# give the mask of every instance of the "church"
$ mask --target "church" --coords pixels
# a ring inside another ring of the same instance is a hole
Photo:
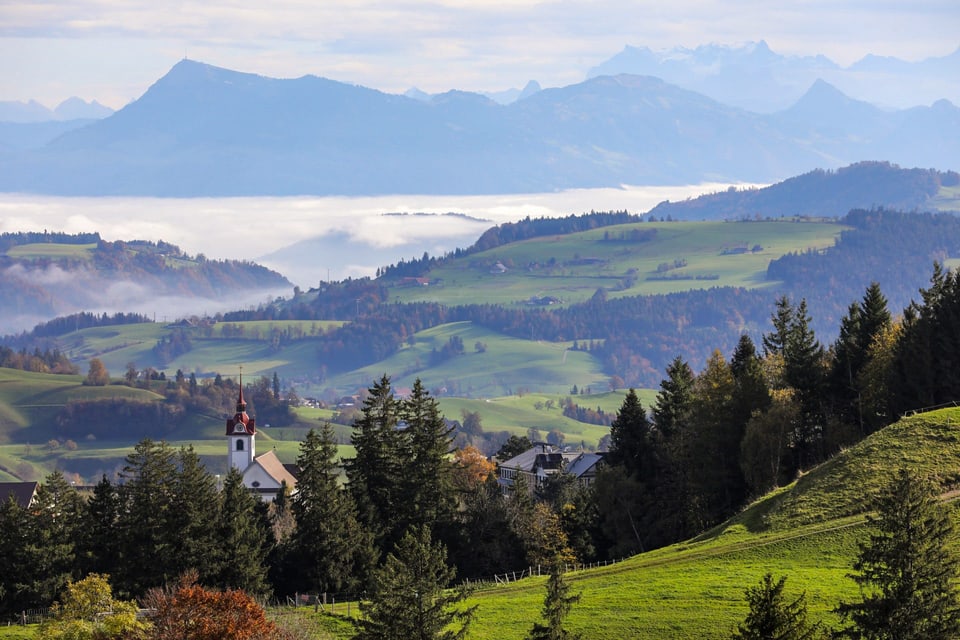
[[[284,482],[294,492],[296,487],[295,465],[285,465],[281,463],[275,452],[271,450],[256,456],[256,434],[255,419],[247,415],[241,379],[239,395],[234,416],[226,420],[226,435],[228,442],[228,464],[242,472],[244,485],[252,492],[259,496],[261,500],[272,501],[278,496]]]

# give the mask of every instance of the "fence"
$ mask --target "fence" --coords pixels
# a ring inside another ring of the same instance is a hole
[[[467,579],[460,583],[467,587],[506,584],[525,578],[544,575],[550,571],[541,565],[534,566],[518,571],[512,571],[501,574],[496,574],[491,577],[475,579]],[[623,561],[623,557],[619,559],[599,561],[588,563],[582,563],[564,564],[564,573],[569,573],[613,565]]]

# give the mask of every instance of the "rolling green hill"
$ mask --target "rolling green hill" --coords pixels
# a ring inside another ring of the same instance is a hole
[[[827,248],[846,227],[832,222],[791,220],[752,222],[645,222],[613,226],[571,234],[537,238],[508,244],[452,261],[430,270],[426,276],[431,283],[426,286],[412,286],[402,279],[395,279],[391,291],[392,299],[399,302],[434,301],[449,305],[484,303],[510,305],[551,298],[564,305],[588,300],[599,289],[607,289],[609,298],[668,293],[723,286],[754,288],[774,285],[765,279],[768,262],[787,253]]]

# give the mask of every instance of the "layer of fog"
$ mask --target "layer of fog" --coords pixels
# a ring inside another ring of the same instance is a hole
[[[188,199],[128,198],[72,198],[0,193],[0,232],[32,231],[99,232],[105,240],[165,240],[192,254],[203,253],[207,258],[255,260],[301,241],[340,233],[368,251],[355,254],[350,270],[364,269],[369,276],[383,263],[378,252],[391,247],[409,247],[408,257],[419,257],[425,251],[432,253],[449,238],[462,238],[466,232],[479,232],[495,224],[531,217],[556,217],[593,211],[624,210],[642,214],[663,200],[679,200],[722,189],[729,185],[710,184],[674,187],[653,186],[559,191],[552,193],[470,196],[295,197],[204,198]],[[336,279],[348,274],[343,264],[323,264],[323,255],[315,258]],[[457,217],[385,216],[390,213],[452,213],[480,220]],[[300,284],[295,273],[284,273],[291,281]]]
[[[208,258],[250,260],[276,270],[302,289],[314,288],[321,280],[374,275],[378,267],[427,254],[436,255],[471,245],[488,227],[529,217],[555,217],[596,211],[625,210],[641,215],[663,200],[679,200],[724,189],[730,185],[709,184],[680,187],[626,187],[619,189],[574,190],[551,193],[484,196],[284,197],[192,199],[47,197],[24,194],[0,194],[0,232],[57,231],[70,233],[99,232],[103,240],[161,240],[175,244],[191,255],[202,254]],[[80,310],[96,312],[140,312],[166,321],[185,316],[247,307],[284,292],[254,292],[222,300],[162,298],[134,283],[115,282],[98,290],[86,308],[80,308],[68,293],[59,298],[58,316]],[[46,318],[18,317],[15,310],[7,309],[0,313],[0,333],[28,329]],[[49,287],[51,280],[76,278],[53,268],[17,274]],[[397,213],[438,215],[388,215]]]

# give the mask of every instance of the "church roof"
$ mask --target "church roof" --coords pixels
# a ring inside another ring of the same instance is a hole
[[[271,450],[254,458],[253,464],[258,465],[273,479],[279,484],[285,481],[288,486],[292,489],[296,484],[296,477],[282,464],[274,451]]]

